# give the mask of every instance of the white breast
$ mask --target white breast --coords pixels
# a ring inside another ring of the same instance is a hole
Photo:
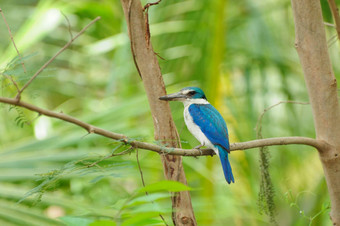
[[[188,109],[189,109],[190,104],[186,104],[184,103],[185,106],[184,111],[184,118],[186,125],[188,129],[191,133],[201,144],[201,145],[205,146],[214,150],[217,155],[218,155],[218,151],[216,147],[211,143],[201,130],[199,126],[195,124],[191,115],[190,114]]]

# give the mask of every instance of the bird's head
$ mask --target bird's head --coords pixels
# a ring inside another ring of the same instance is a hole
[[[181,89],[179,92],[175,93],[160,97],[159,99],[161,100],[170,101],[177,101],[186,102],[191,100],[194,101],[202,100],[206,101],[206,97],[204,93],[200,88],[196,87],[188,87]]]

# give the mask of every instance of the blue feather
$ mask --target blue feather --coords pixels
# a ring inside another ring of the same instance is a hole
[[[223,170],[225,178],[229,185],[232,181],[234,184],[234,178],[232,172],[231,166],[229,161],[228,158],[228,152],[225,151],[222,147],[218,146],[217,146],[219,153],[219,155]]]
[[[228,183],[234,182],[234,178],[232,172],[231,166],[228,159],[228,153],[230,148],[228,132],[226,124],[223,118],[220,114],[212,105],[208,104],[191,104],[188,110],[193,119],[194,123],[199,126],[199,127],[203,133],[215,147],[218,151],[223,170],[225,178]]]
[[[201,130],[204,134],[212,143],[212,144],[221,146],[225,150],[229,152],[229,140],[227,127],[225,122],[223,118],[217,110],[210,104],[191,104],[188,110],[193,119],[194,123],[199,126]]]

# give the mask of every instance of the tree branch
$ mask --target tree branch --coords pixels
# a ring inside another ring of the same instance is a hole
[[[14,47],[16,50],[17,54],[21,61],[22,66],[24,71],[24,73],[28,73],[27,72],[24,62],[22,61],[22,57],[16,45],[10,28],[8,24],[4,14],[1,8],[0,9],[0,13],[2,16],[5,23],[10,36],[12,42]],[[17,87],[17,83],[16,85],[15,81],[12,81],[16,87]]]
[[[67,16],[61,11],[61,13],[64,17],[67,23],[68,29],[70,36],[71,41],[73,38],[72,30],[70,22]]]
[[[143,7],[143,11],[148,10],[150,6],[156,5],[160,3],[162,0],[159,0],[153,3],[148,3]]]
[[[3,12],[1,8],[0,9],[0,13],[2,16],[8,30],[10,38],[13,44],[14,48],[15,48],[19,58],[21,60],[21,64],[23,68],[25,75],[27,72],[24,62],[22,61],[22,57],[15,43],[11,30]],[[18,93],[19,91],[20,93],[20,90],[18,85],[14,79],[13,79],[11,75],[7,76],[11,81],[15,87]]]
[[[98,17],[93,20],[80,31],[77,35],[64,45],[64,47],[59,50],[55,55],[42,66],[31,78],[18,92],[15,99],[20,100],[21,94],[33,81],[52,61],[66,49],[81,35],[93,24],[100,19],[102,18],[100,17]]]
[[[12,98],[0,97],[0,102],[25,108],[27,109],[49,117],[55,118],[71,123],[83,128],[89,132],[95,134],[99,135],[116,140],[120,140],[120,141],[133,147],[152,151],[161,154],[166,154],[182,156],[195,156],[216,155],[211,149],[188,149],[174,148],[138,141],[137,141],[122,134],[115,133],[95,126],[84,122],[76,118],[63,113],[60,113],[41,108],[31,104]],[[279,145],[300,144],[311,146],[319,150],[327,150],[331,147],[324,141],[305,137],[278,137],[276,138],[271,138],[254,140],[245,142],[235,143],[230,145],[230,151],[243,150],[267,146]]]
[[[319,155],[324,171],[331,202],[331,210],[330,215],[334,225],[340,225],[340,139],[340,110],[337,81],[333,71],[332,65],[328,51],[325,31],[323,22],[322,9],[319,1],[301,0],[291,0],[295,26],[295,46],[297,50],[303,71],[307,88],[312,109],[315,127],[316,138],[327,143],[329,148],[325,150],[319,149]]]
[[[146,13],[143,12],[143,8],[139,0],[121,0],[122,6],[127,23],[129,34],[131,49],[136,67],[142,79],[146,94],[147,95],[154,126],[154,139],[164,145],[168,145],[172,147],[181,147],[179,135],[172,117],[169,103],[160,101],[159,97],[166,94],[165,85],[158,60],[154,52],[150,39],[149,30],[149,26]],[[171,194],[172,206],[172,217],[173,223],[177,226],[196,226],[197,224],[192,205],[189,191],[176,192]],[[165,179],[170,180],[177,181],[184,184],[187,184],[181,156],[167,155],[161,155]]]
[[[328,0],[328,3],[330,7],[335,23],[335,27],[337,32],[338,39],[340,40],[340,23],[339,10],[336,5],[335,0]]]

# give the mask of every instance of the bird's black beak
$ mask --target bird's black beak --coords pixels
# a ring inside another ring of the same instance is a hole
[[[186,96],[183,94],[179,92],[177,93],[175,93],[159,97],[160,100],[169,101],[183,100],[186,99]]]

